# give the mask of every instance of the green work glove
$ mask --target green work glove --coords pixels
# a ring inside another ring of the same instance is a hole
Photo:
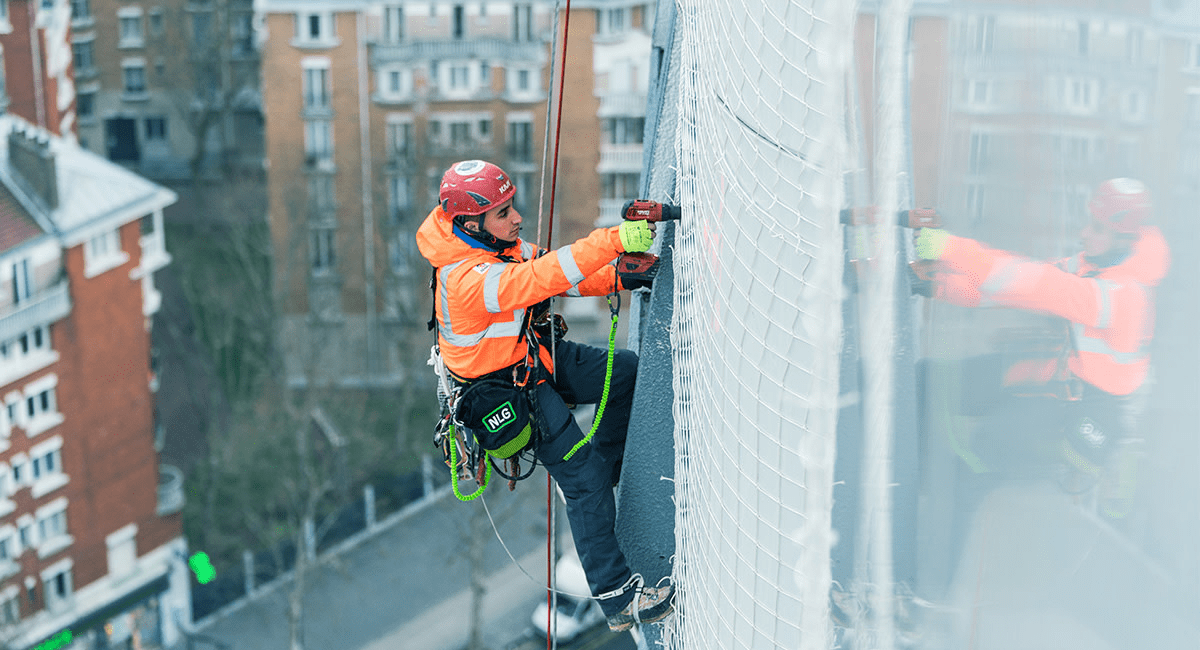
[[[638,253],[647,251],[652,246],[654,234],[647,221],[643,220],[621,222],[619,229],[619,237],[625,252]]]
[[[921,228],[917,236],[915,242],[916,253],[921,259],[930,260],[937,260],[943,255],[948,242],[949,233],[942,229],[936,228]]]

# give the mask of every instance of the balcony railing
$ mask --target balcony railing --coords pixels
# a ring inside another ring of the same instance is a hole
[[[595,223],[595,227],[608,227],[618,225],[621,221],[621,209],[626,202],[626,199],[603,199],[599,201],[599,216]]]
[[[183,509],[185,502],[185,496],[183,486],[184,477],[180,469],[173,466],[164,464],[159,466],[159,479],[157,492],[158,498],[158,503],[156,511],[157,515],[162,516],[177,513]]]
[[[598,116],[602,118],[625,116],[637,117],[644,116],[646,111],[647,96],[643,94],[623,93],[608,93],[600,95],[600,106],[598,110]]]
[[[601,145],[600,159],[597,169],[597,173],[635,173],[641,171],[643,159],[643,145],[639,144],[631,145]]]
[[[71,310],[68,282],[64,280],[34,295],[30,299],[24,300],[19,304],[0,309],[0,340],[9,340],[37,326],[55,322],[69,314]]]
[[[538,43],[520,43],[497,39],[479,39],[458,41],[441,40],[435,41],[422,41],[399,44],[373,44],[371,51],[371,64],[374,66],[391,63],[434,60],[485,60],[499,62],[540,62],[547,57],[546,45]]]

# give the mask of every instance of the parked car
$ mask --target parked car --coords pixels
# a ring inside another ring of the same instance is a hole
[[[597,601],[589,597],[581,597],[591,593],[583,570],[575,552],[564,555],[556,564],[555,584],[558,591],[556,603],[556,611],[552,624],[556,632],[556,640],[560,643],[570,642],[584,631],[605,621],[605,617]],[[536,606],[531,617],[534,629],[542,637],[547,636],[548,608],[547,602],[543,601]]]

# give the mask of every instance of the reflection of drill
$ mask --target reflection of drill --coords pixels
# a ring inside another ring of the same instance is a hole
[[[895,224],[900,227],[918,230],[925,228],[940,228],[942,224],[940,216],[934,208],[921,208],[917,209],[900,210],[895,213]],[[913,292],[927,297],[932,296],[934,277],[936,273],[936,261],[930,260],[918,259],[908,263],[910,274],[910,285]],[[877,212],[874,205],[860,208],[849,208],[841,210],[839,215],[841,224],[851,226],[865,226],[877,223]],[[859,255],[865,255],[865,247],[851,253],[851,262],[860,262]]]
[[[617,260],[617,270],[625,289],[649,288],[657,270],[658,257],[650,253],[622,253]],[[640,220],[654,222],[679,220],[681,216],[680,206],[640,199],[627,201],[621,209],[621,214],[624,219],[633,221]]]

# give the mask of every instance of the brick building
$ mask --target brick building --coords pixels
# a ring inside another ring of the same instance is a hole
[[[258,54],[254,38],[252,1],[246,0],[70,0],[70,51],[78,92],[78,134],[82,146],[153,178],[184,178],[190,173],[190,165],[203,140],[202,168],[221,165],[261,168],[261,123]]]
[[[0,101],[6,112],[18,115],[35,125],[70,139],[75,138],[75,95],[70,52],[70,6],[67,0],[7,0],[0,11]]]
[[[13,647],[26,648],[49,639],[75,640],[79,647],[112,647],[135,637],[142,648],[158,648],[177,640],[177,621],[190,621],[189,580],[180,520],[183,496],[179,471],[159,465],[155,443],[154,374],[151,367],[150,318],[160,305],[152,274],[170,261],[163,242],[162,209],[176,200],[174,194],[16,117],[0,117],[0,131],[8,135],[0,144],[0,618],[3,640]]]
[[[454,160],[488,158],[508,170],[517,186],[517,207],[527,218],[524,238],[536,238],[548,94],[551,89],[554,8],[550,2],[309,2],[268,0],[262,4],[264,33],[262,51],[270,223],[274,241],[276,282],[289,381],[294,385],[327,380],[346,386],[390,386],[402,379],[405,359],[428,340],[422,326],[419,347],[406,340],[423,321],[428,267],[416,251],[413,233],[435,203],[441,174]],[[650,46],[645,3],[592,1],[571,15],[556,208],[555,246],[582,235],[600,220],[612,221],[621,202],[637,194]]]

